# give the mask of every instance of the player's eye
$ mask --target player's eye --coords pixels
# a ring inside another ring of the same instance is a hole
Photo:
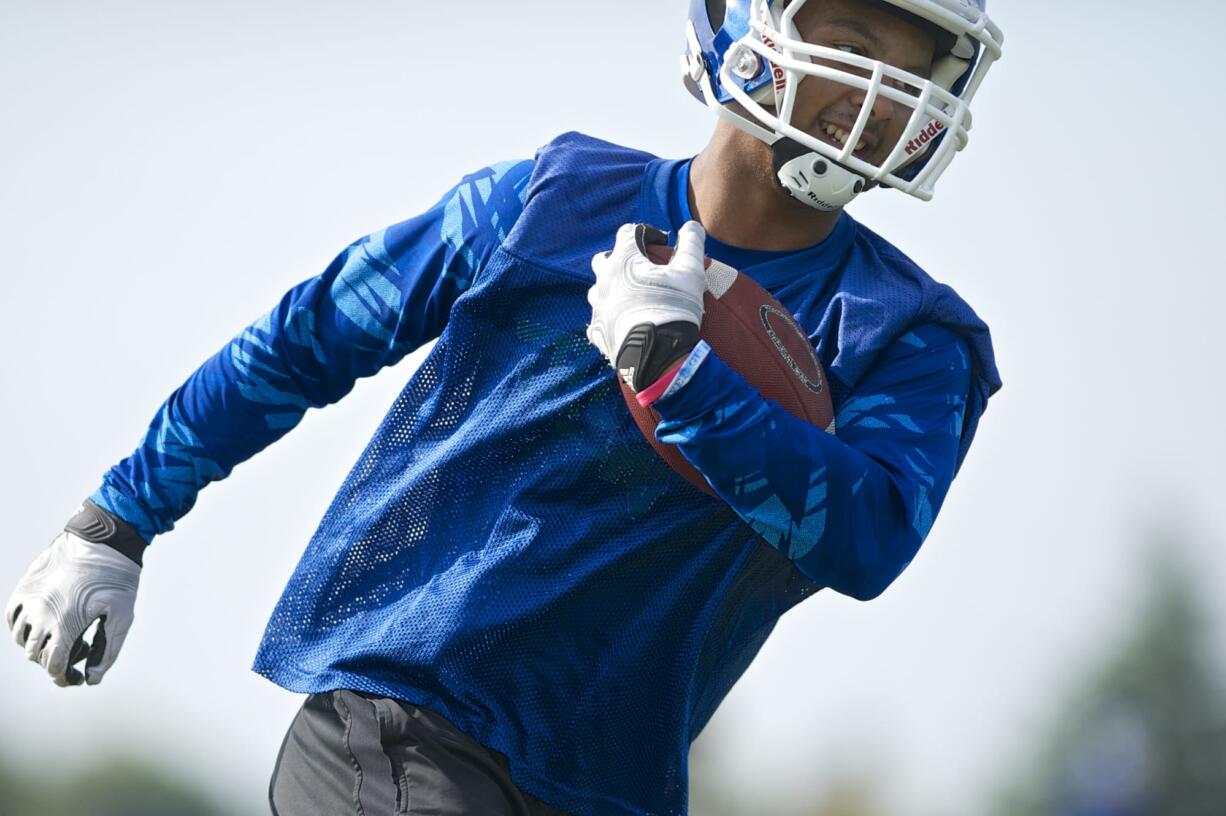
[[[914,85],[899,80],[895,80],[890,83],[896,88],[912,96],[918,97],[921,93],[921,89]]]
[[[836,43],[831,47],[843,52],[860,56],[867,56],[866,52],[860,47],[854,44],[848,43]]]

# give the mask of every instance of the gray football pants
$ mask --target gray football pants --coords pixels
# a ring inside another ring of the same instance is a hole
[[[273,772],[269,792],[272,816],[551,816],[565,815],[520,791],[511,780],[506,757],[481,745],[437,714],[402,701],[344,690],[309,695],[288,730]]]

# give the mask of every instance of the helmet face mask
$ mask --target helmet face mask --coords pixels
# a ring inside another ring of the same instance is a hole
[[[938,49],[930,76],[921,76],[881,61],[824,44],[805,42],[794,21],[806,4],[824,0],[727,0],[721,20],[711,20],[709,0],[693,0],[683,67],[689,90],[722,119],[773,147],[781,183],[797,198],[821,210],[837,209],[866,187],[878,185],[893,187],[923,200],[931,199],[936,181],[967,142],[971,121],[969,105],[988,69],[1000,55],[1001,31],[987,18],[983,0],[863,0],[937,34]],[[841,127],[838,139],[809,132],[795,123],[798,92],[802,81],[830,83],[861,102],[849,131]],[[855,148],[872,129],[873,109],[887,102],[907,121],[890,144],[857,152]],[[833,167],[818,195],[798,187],[808,167]],[[786,146],[792,177],[781,171],[780,148]]]

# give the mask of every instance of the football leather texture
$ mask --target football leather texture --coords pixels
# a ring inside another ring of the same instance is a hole
[[[805,332],[783,305],[750,277],[729,266],[707,257],[706,262],[707,282],[700,336],[723,361],[737,372],[765,398],[777,403],[790,413],[829,433],[835,431],[834,414],[825,373]],[[687,461],[676,446],[659,442],[654,433],[661,418],[653,408],[640,406],[632,389],[618,376],[624,398],[634,420],[649,443],[670,466],[697,488],[713,496],[717,495],[699,471]],[[669,246],[650,245],[646,254],[655,263],[666,264],[673,253]]]

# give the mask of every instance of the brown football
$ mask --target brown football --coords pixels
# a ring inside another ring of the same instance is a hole
[[[825,373],[806,334],[787,310],[757,282],[729,266],[707,258],[707,282],[700,336],[725,363],[738,372],[767,399],[774,401],[790,413],[830,433],[834,433],[834,416]],[[672,468],[698,488],[712,495],[716,494],[700,473],[682,455],[677,446],[657,442],[654,431],[660,419],[654,409],[641,407],[629,386],[619,376],[618,381],[632,416],[647,440]],[[654,263],[667,263],[673,251],[669,246],[649,245],[646,252]]]

